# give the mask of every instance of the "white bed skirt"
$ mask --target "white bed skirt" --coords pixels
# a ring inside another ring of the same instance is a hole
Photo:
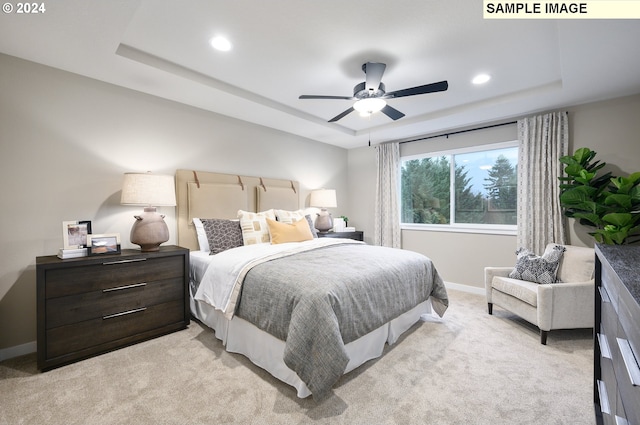
[[[214,330],[217,338],[221,340],[227,351],[242,354],[248,358],[255,364],[264,369],[278,379],[296,388],[298,398],[307,398],[311,393],[305,383],[301,381],[297,374],[286,366],[283,359],[285,343],[243,319],[236,317],[229,321],[224,317],[222,313],[207,304],[196,301],[191,297],[190,301],[192,314],[199,320]],[[346,344],[345,348],[350,359],[344,373],[351,371],[367,361],[378,357],[382,354],[385,343],[392,344],[424,315],[431,315],[431,302],[427,300],[395,319],[360,338],[350,343]]]

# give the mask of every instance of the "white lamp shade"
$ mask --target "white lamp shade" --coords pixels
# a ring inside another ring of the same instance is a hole
[[[149,173],[125,173],[125,175],[122,189],[121,204],[128,205],[167,206],[176,206],[175,185],[173,176],[167,175],[156,175]]]
[[[331,189],[321,189],[312,191],[310,197],[310,207],[331,208],[337,208],[336,191]]]

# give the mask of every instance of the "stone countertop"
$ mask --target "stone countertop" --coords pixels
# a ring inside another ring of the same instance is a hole
[[[614,245],[596,244],[595,248],[597,252],[601,253],[613,269],[638,304],[640,304],[640,246],[632,245]]]

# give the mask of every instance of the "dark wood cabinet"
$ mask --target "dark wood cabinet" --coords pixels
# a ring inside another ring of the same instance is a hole
[[[594,399],[597,423],[619,425],[640,425],[640,270],[637,266],[640,262],[640,246],[614,246],[597,244],[596,249],[596,304],[594,338]]]
[[[352,232],[318,232],[318,237],[343,238],[352,239],[354,240],[363,241],[363,231],[354,231]]]
[[[121,254],[94,256],[62,260],[55,256],[36,257],[37,285],[37,347],[38,369],[46,370],[188,327],[190,318],[188,292],[189,250],[175,246],[162,246],[158,252],[143,253],[138,250],[123,250]]]

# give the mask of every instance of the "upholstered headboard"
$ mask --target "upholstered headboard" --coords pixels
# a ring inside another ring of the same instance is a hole
[[[235,219],[239,209],[247,211],[256,212],[267,210],[272,208],[290,210],[296,210],[300,208],[299,183],[295,181],[190,170],[177,170],[176,175],[178,245],[194,250],[199,250],[193,218],[218,218]]]

